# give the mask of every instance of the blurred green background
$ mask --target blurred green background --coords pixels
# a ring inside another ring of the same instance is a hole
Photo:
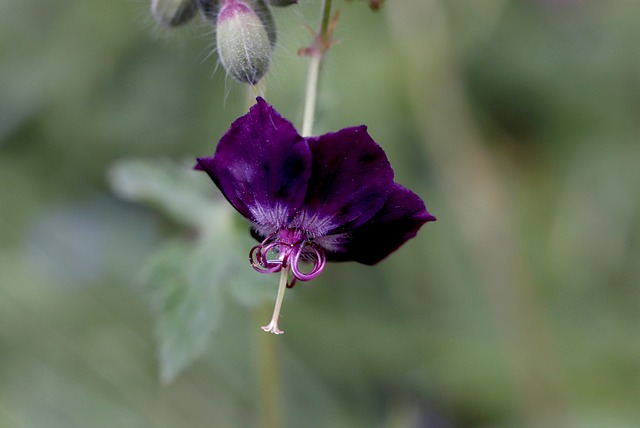
[[[566,427],[639,427],[640,419],[640,3],[635,0],[389,0],[378,14],[370,11],[364,1],[334,2],[341,12],[336,44],[324,67],[315,132],[319,133],[363,123],[387,152],[399,182],[419,193],[439,220],[375,268],[352,264],[329,265],[319,278],[287,292],[281,326],[287,333],[276,338],[259,330],[268,320],[278,278],[255,274],[245,259],[251,243],[239,218],[228,209],[207,177],[188,170],[194,156],[209,155],[231,122],[246,111],[246,91],[216,70],[213,29],[201,20],[174,34],[154,26],[143,0],[1,0],[0,5],[0,428],[184,427],[423,427],[427,428]],[[299,126],[302,114],[306,61],[295,53],[311,41],[304,24],[317,26],[319,1],[301,0],[301,5],[275,11],[280,40],[266,84],[266,99]],[[194,227],[208,218],[214,226]]]

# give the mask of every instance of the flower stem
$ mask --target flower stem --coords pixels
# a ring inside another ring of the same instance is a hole
[[[278,322],[281,308],[286,288],[289,272],[289,267],[281,269],[281,274],[277,297],[271,321],[268,325],[262,327],[263,331],[270,332],[276,334],[281,334],[285,332],[278,328]]]
[[[266,91],[266,85],[264,82],[264,78],[254,85],[247,85],[247,102],[250,108],[256,101],[256,97],[260,97],[264,98]]]
[[[255,357],[257,368],[258,417],[257,422],[254,426],[262,428],[282,428],[284,417],[282,379],[281,355],[280,342],[277,338],[260,332],[255,334],[257,350]],[[269,314],[271,308],[264,306],[257,313],[261,318]]]
[[[322,60],[322,55],[313,55],[311,58],[308,70],[303,121],[302,128],[302,136],[307,137],[312,134],[315,111],[315,107],[317,95],[317,90],[319,71]]]
[[[320,31],[320,35],[322,39],[326,38],[328,31],[330,20],[331,5],[332,1],[330,0],[323,0],[322,7],[321,27]]]
[[[313,48],[309,50],[310,61],[307,76],[304,111],[302,129],[302,136],[306,137],[312,135],[319,80],[320,69],[327,49],[323,47],[323,41],[327,40],[330,21],[331,4],[333,0],[323,0],[322,7],[322,14],[320,24],[320,28],[315,40]]]

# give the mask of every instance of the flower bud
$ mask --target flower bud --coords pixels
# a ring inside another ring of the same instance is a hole
[[[270,65],[272,48],[267,30],[262,20],[250,6],[239,0],[227,0],[220,10],[217,17],[217,47],[220,60],[228,75],[241,82],[255,84],[265,75]]]
[[[179,26],[187,23],[197,14],[197,5],[194,0],[151,0],[151,12],[155,20],[161,25],[171,27]]]
[[[267,32],[272,50],[275,46],[277,41],[277,32],[274,18],[269,7],[264,0],[246,0],[247,5],[257,14],[265,28]]]
[[[261,20],[267,32],[272,49],[275,47],[277,36],[276,26],[273,16],[269,7],[264,0],[240,0],[252,9]],[[230,0],[197,0],[201,13],[208,19],[215,23],[220,7],[220,3],[226,4]],[[288,0],[273,0],[282,2]]]

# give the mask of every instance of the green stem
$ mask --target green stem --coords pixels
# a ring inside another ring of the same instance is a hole
[[[326,38],[330,20],[331,5],[332,1],[330,0],[323,0],[322,9],[321,27],[319,33],[322,39]]]
[[[315,111],[315,107],[317,95],[317,91],[319,71],[322,60],[322,55],[312,55],[308,70],[306,91],[303,121],[302,128],[302,136],[306,137],[312,134]]]
[[[259,351],[258,356],[258,377],[260,401],[260,408],[259,412],[262,426],[268,428],[277,428],[282,426],[283,417],[282,412],[282,391],[279,361],[279,355],[277,344],[272,336],[261,334],[258,340]],[[322,14],[319,31],[312,50],[307,77],[302,132],[303,137],[312,135],[319,80],[320,69],[324,58],[325,50],[322,42],[327,40],[330,21],[331,4],[333,0],[323,0],[322,7]],[[289,275],[289,268],[284,268],[281,273],[277,297],[271,321],[263,330],[278,334],[282,333],[277,325]],[[263,95],[264,87],[252,87],[253,95]]]
[[[322,15],[320,23],[320,28],[313,46],[309,53],[310,57],[310,61],[308,70],[305,97],[305,101],[302,128],[302,136],[308,136],[312,135],[319,80],[320,69],[325,55],[325,49],[322,42],[327,40],[330,21],[331,6],[332,0],[323,0],[322,7]]]
[[[247,87],[246,96],[247,94],[247,104],[249,108],[256,102],[256,97],[260,97],[265,98],[266,86],[264,82],[265,79],[261,79],[257,84],[253,85],[246,85]]]
[[[282,381],[281,357],[280,344],[278,338],[260,331],[255,337],[257,348],[256,358],[258,383],[258,420],[257,427],[266,428],[282,428],[284,417]],[[271,309],[266,306],[262,306],[261,310],[257,311],[257,315],[261,318],[267,317]]]
[[[255,356],[258,401],[257,406],[257,427],[266,428],[282,428],[284,419],[283,408],[282,374],[280,362],[280,353],[279,344],[275,338],[260,331],[255,338],[256,351]],[[256,86],[246,85],[247,104],[249,108],[254,104],[257,96],[264,97],[266,87],[261,81]],[[254,313],[257,322],[269,316],[271,308],[266,304],[262,304]]]

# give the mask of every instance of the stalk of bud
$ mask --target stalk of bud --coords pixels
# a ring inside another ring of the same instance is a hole
[[[198,10],[198,7],[195,0],[151,0],[151,12],[156,22],[163,26],[174,27],[185,24],[191,20],[196,14]]]
[[[265,22],[261,19],[253,8],[243,1],[239,0],[227,0],[222,5],[217,16],[217,48],[220,60],[228,75],[241,82],[255,84],[266,74],[270,65],[273,46]]]
[[[270,6],[279,7],[285,7],[293,5],[298,3],[298,0],[267,0],[267,1]]]

